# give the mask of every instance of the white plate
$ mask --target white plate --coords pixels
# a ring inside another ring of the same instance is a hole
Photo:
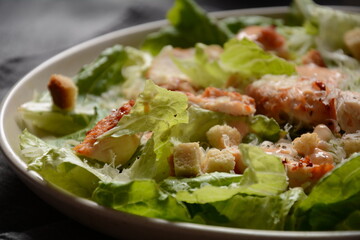
[[[32,99],[34,90],[43,91],[51,74],[56,73],[72,76],[85,64],[90,62],[105,48],[118,44],[138,46],[147,34],[166,24],[166,21],[158,21],[113,32],[86,42],[71,48],[59,54],[40,65],[28,74],[15,85],[3,101],[0,118],[0,140],[1,146],[8,159],[11,166],[28,187],[46,201],[65,214],[86,225],[102,232],[118,238],[132,238],[137,239],[142,238],[151,239],[149,238],[163,239],[164,237],[174,239],[317,239],[360,239],[360,231],[303,232],[273,231],[241,229],[184,223],[176,223],[158,219],[142,217],[117,211],[103,207],[91,201],[74,196],[44,181],[36,172],[28,171],[25,164],[22,160],[19,147],[19,136],[22,130],[16,122],[17,114],[17,107],[23,103]],[[270,8],[263,8],[236,10],[213,13],[217,17],[223,17],[245,15],[283,16],[289,9],[285,7],[274,7]],[[342,8],[351,11],[359,11],[359,8]]]

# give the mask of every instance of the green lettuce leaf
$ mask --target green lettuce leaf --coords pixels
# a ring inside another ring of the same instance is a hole
[[[314,35],[315,33],[316,46],[328,66],[332,66],[357,70],[360,66],[358,61],[352,57],[348,55],[348,50],[345,45],[344,40],[344,36],[346,32],[360,26],[360,15],[358,14],[341,11],[333,8],[317,5],[311,0],[295,0],[293,6],[293,11],[303,19],[304,25],[307,29],[311,28]],[[356,80],[360,80],[359,79],[357,74],[357,78],[351,80],[349,85]]]
[[[231,34],[226,28],[217,24],[216,20],[207,15],[193,0],[176,0],[174,6],[168,11],[167,18],[171,25],[171,26],[163,28],[159,31],[148,35],[142,45],[142,49],[149,52],[153,55],[157,55],[164,46],[171,45],[175,47],[187,48],[192,47],[197,43],[212,44],[216,44],[221,45],[227,41]]]
[[[231,73],[225,71],[220,67],[218,59],[212,59],[212,57],[208,55],[206,49],[209,46],[199,43],[195,47],[195,56],[190,59],[184,59],[173,57],[173,60],[176,64],[179,69],[190,78],[192,85],[205,88],[211,86],[221,88],[225,87],[227,81],[231,74]]]
[[[301,64],[301,57],[305,55],[309,50],[317,48],[316,47],[315,37],[314,35],[309,33],[307,29],[305,27],[295,26],[281,26],[277,28],[276,27],[277,32],[286,38],[286,46],[290,54],[290,58],[298,64]]]
[[[18,111],[20,112],[22,119],[24,119],[29,128],[35,128],[31,131],[36,133],[38,129],[54,135],[61,136],[69,134],[84,128],[91,122],[94,117],[94,110],[85,108],[76,108],[75,111],[69,112],[62,111],[53,107],[53,105],[50,99],[43,99],[39,101],[37,100],[25,103],[19,107]]]
[[[238,73],[249,81],[241,84],[245,86],[252,80],[250,79],[255,79],[259,78],[264,75],[268,74],[279,75],[290,75],[295,74],[295,66],[291,63],[272,54],[265,51],[255,43],[245,38],[241,40],[233,39],[229,41],[225,45],[224,52],[222,53],[220,58],[222,67],[226,70],[234,73]]]
[[[234,182],[240,182],[242,175],[237,174],[214,172],[215,173],[206,174],[193,178],[168,178],[164,180],[160,183],[160,187],[167,192],[171,193],[175,193],[179,191],[192,191],[196,189],[200,188],[204,185],[208,185],[220,187],[223,186],[228,186]]]
[[[215,210],[210,218],[206,212],[201,212],[200,216],[206,216],[209,220],[208,224],[213,224],[233,227],[251,229],[283,230],[285,228],[287,217],[295,203],[305,198],[305,194],[301,188],[293,188],[279,195],[263,197],[254,196],[236,195],[228,200],[219,202],[211,203],[211,205]],[[218,216],[214,213],[217,212]]]
[[[264,141],[266,140],[274,142],[278,141],[281,135],[282,131],[279,125],[274,119],[266,117],[267,116],[261,115],[256,115],[250,119],[250,134],[254,134],[258,140],[259,143]]]
[[[129,114],[122,117],[117,126],[106,133],[101,138],[110,136],[114,137],[118,137],[151,131],[152,135],[151,141],[148,142],[144,149],[145,153],[141,157],[131,168],[131,176],[134,178],[153,178],[160,179],[165,177],[169,174],[167,160],[171,152],[172,143],[168,141],[170,137],[172,127],[182,123],[188,122],[188,115],[186,110],[188,105],[188,100],[185,94],[178,92],[170,91],[155,85],[152,81],[148,80],[143,91],[137,99],[136,103]]]
[[[142,216],[160,218],[174,221],[201,222],[201,218],[192,219],[185,206],[169,195],[164,194],[159,188],[154,180],[139,180],[126,183],[101,183],[94,192],[92,199],[100,204],[117,210],[139,215]]]
[[[107,49],[102,52],[98,58],[91,63],[83,67],[80,71],[74,78],[74,80],[78,88],[78,92],[80,96],[86,94],[100,95],[102,93],[108,90],[111,86],[116,85],[124,81],[123,75],[121,73],[122,68],[127,60],[127,55],[124,47],[119,45],[115,45],[115,46]]]
[[[336,226],[336,230],[358,230],[360,229],[359,225],[360,219],[360,210],[359,210],[352,212],[348,217]]]
[[[244,144],[240,144],[239,147],[240,148],[243,160],[248,167],[247,168],[244,173],[244,177],[240,183],[244,188],[241,193],[260,195],[258,196],[267,195],[273,195],[278,194],[286,190],[288,186],[287,178],[285,170],[283,165],[281,161],[278,157],[271,155],[267,154],[260,148],[255,146]]]
[[[130,47],[124,47],[120,45],[116,45],[103,51],[100,56],[91,63],[84,66],[74,78],[74,80],[78,88],[79,95],[83,96],[87,94],[100,95],[108,91],[113,87],[121,84],[125,82],[133,82],[135,78],[140,78],[135,74],[142,74],[147,68],[150,65],[151,57],[146,53]]]
[[[307,199],[300,203],[296,209],[292,220],[295,222],[293,228],[297,230],[332,230],[336,229],[337,224],[341,224],[354,213],[360,210],[360,173],[359,169],[360,163],[360,155],[356,154],[337,166],[334,170],[319,181],[312,190]]]
[[[318,35],[319,41],[318,45],[321,45],[330,50],[345,49],[343,38],[344,34],[348,31],[356,27],[360,27],[360,16],[357,14],[349,13],[328,7],[321,6],[316,4],[311,0],[295,0],[293,6],[300,16],[304,18],[304,20],[308,22],[318,29]]]
[[[20,143],[21,153],[26,160],[29,169],[38,172],[45,180],[54,185],[75,195],[86,198],[90,198],[97,185],[100,180],[105,181],[111,181],[118,178],[119,172],[110,166],[100,166],[95,164],[91,165],[91,164],[82,160],[69,149],[65,148],[59,148],[51,145],[31,134],[26,129],[20,136]]]

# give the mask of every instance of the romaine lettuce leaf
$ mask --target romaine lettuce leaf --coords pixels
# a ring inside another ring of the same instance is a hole
[[[83,67],[80,71],[74,78],[74,80],[78,88],[78,92],[80,96],[87,94],[99,95],[104,92],[108,90],[111,86],[116,85],[124,81],[121,71],[127,59],[127,54],[123,46],[119,45],[115,45],[115,46],[107,49],[102,52],[98,58],[91,63]]]
[[[186,110],[188,106],[188,100],[185,94],[178,92],[170,91],[155,85],[152,81],[148,80],[143,91],[137,99],[135,104],[130,113],[122,117],[117,126],[106,133],[99,138],[104,138],[108,136],[117,137],[152,131],[152,140],[148,142],[144,149],[144,153],[139,160],[135,162],[130,171],[133,178],[153,178],[160,179],[165,177],[169,174],[167,160],[171,152],[172,143],[168,141],[170,137],[172,127],[182,123],[188,122],[188,115]]]
[[[305,198],[305,194],[301,188],[293,188],[279,195],[263,197],[242,195],[240,194],[236,195],[230,199],[225,201],[211,203],[211,206],[216,209],[217,214],[222,218],[213,216],[209,218],[207,213],[200,213],[200,217],[206,215],[209,220],[208,224],[213,224],[233,227],[242,228],[253,229],[284,230],[286,223],[287,217],[294,204]],[[220,223],[217,219],[221,219]],[[213,215],[215,215],[213,210]]]
[[[20,138],[20,143],[21,153],[25,158],[29,169],[38,172],[45,180],[54,185],[76,195],[81,197],[90,198],[94,189],[97,187],[99,181],[111,181],[118,178],[119,173],[118,170],[106,165],[104,166],[91,165],[89,163],[82,160],[69,149],[65,148],[59,148],[51,145],[31,134],[25,129]]]
[[[243,176],[239,174],[224,173],[218,172],[213,172],[215,173],[206,174],[193,178],[168,178],[164,180],[160,183],[160,187],[167,192],[171,193],[175,193],[179,191],[192,191],[196,189],[200,188],[206,185],[209,185],[219,187],[224,187],[229,185],[235,182],[239,182]]]
[[[301,64],[301,57],[305,55],[309,50],[316,48],[315,36],[314,35],[309,33],[305,27],[295,26],[281,26],[276,29],[278,33],[285,37],[286,41],[286,46],[290,54],[290,58],[298,64]]]
[[[278,123],[272,118],[268,118],[267,116],[261,115],[256,115],[250,119],[250,123],[249,124],[250,128],[250,132],[251,134],[255,134],[259,142],[265,141],[266,140],[274,142],[278,141],[280,137],[282,132]]]
[[[87,94],[99,95],[111,89],[112,87],[128,81],[133,82],[131,78],[134,73],[131,68],[135,67],[135,71],[141,74],[150,64],[151,57],[146,53],[130,47],[124,47],[120,45],[116,45],[103,51],[98,58],[91,63],[84,66],[74,78],[74,80],[78,88],[79,96],[83,96]]]
[[[160,218],[174,221],[201,222],[203,221],[199,218],[192,219],[185,206],[185,205],[177,201],[171,196],[163,193],[159,188],[157,184],[154,180],[138,180],[126,183],[101,183],[98,188],[94,191],[93,200],[102,205],[118,210],[143,216],[150,217]]]
[[[19,107],[18,111],[20,112],[22,118],[28,126],[30,128],[38,128],[33,130],[35,132],[39,129],[54,135],[61,136],[69,134],[79,130],[87,126],[91,121],[94,117],[94,109],[76,108],[75,111],[69,112],[62,111],[55,108],[53,106],[50,99],[47,101],[39,101],[35,100],[30,102],[25,103]]]
[[[227,29],[217,24],[216,20],[207,15],[193,0],[176,0],[174,6],[168,11],[167,18],[171,25],[171,26],[163,28],[159,31],[148,35],[142,45],[141,49],[149,52],[153,55],[157,55],[164,46],[171,45],[175,47],[187,48],[192,47],[197,43],[212,44],[216,44],[221,45],[227,41],[231,35]]]
[[[259,78],[264,75],[268,74],[279,75],[291,75],[296,73],[295,65],[291,63],[272,54],[265,51],[255,43],[245,38],[241,40],[233,39],[229,41],[225,44],[224,51],[220,56],[221,62],[221,66],[227,71],[234,73],[238,73],[243,79],[242,86],[245,86],[253,80]]]
[[[173,57],[173,60],[181,71],[189,77],[192,84],[197,87],[201,87],[205,88],[211,86],[220,88],[224,87],[231,73],[227,72],[220,67],[218,59],[213,59],[207,52],[206,48],[210,47],[203,44],[199,43],[195,47],[195,56],[190,59],[184,59]]]
[[[314,187],[308,197],[308,198],[301,202],[296,209],[292,219],[294,223],[292,228],[296,230],[332,230],[336,229],[337,224],[341,224],[354,213],[360,210],[360,173],[359,169],[360,163],[360,155],[357,154],[340,164],[329,174],[322,178]],[[360,229],[359,225],[357,229]]]
[[[355,210],[357,211],[352,212],[347,218],[336,226],[336,230],[359,230],[360,214],[360,210]]]
[[[93,128],[98,122],[109,114],[109,111],[101,108],[99,109],[96,108],[94,117],[93,115],[90,121],[86,127],[72,133],[60,137],[54,138],[48,138],[44,139],[48,144],[53,145],[59,147],[73,148],[74,147],[82,142],[86,136],[87,132]]]
[[[321,6],[316,4],[311,0],[295,0],[293,6],[299,14],[303,17],[305,21],[309,22],[313,25],[318,28],[318,36],[319,40],[318,44],[330,50],[345,49],[343,38],[344,34],[348,31],[356,27],[360,27],[360,15],[344,12],[345,11],[336,10],[333,8]]]
[[[348,51],[344,42],[344,36],[346,32],[360,26],[360,15],[337,10],[333,8],[317,5],[311,0],[295,0],[293,6],[294,11],[303,19],[305,26],[311,26],[316,34],[316,45],[321,54],[328,66],[343,67],[355,70],[359,68],[359,62],[354,58],[347,55]]]

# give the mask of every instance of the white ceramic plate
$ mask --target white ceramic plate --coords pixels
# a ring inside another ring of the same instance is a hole
[[[194,224],[169,222],[164,220],[142,217],[117,211],[98,205],[94,202],[74,196],[46,182],[36,173],[32,171],[28,171],[20,153],[18,137],[22,130],[16,122],[17,116],[17,107],[23,103],[32,99],[34,90],[43,91],[51,74],[56,73],[72,76],[85,64],[90,62],[105,48],[118,44],[133,46],[138,46],[147,34],[166,24],[166,21],[158,21],[113,32],[86,42],[71,48],[59,54],[40,65],[28,74],[15,85],[4,100],[2,106],[0,118],[0,139],[1,146],[8,159],[11,166],[22,180],[37,194],[46,201],[65,214],[86,225],[109,235],[119,238],[128,238],[164,239],[164,235],[168,239],[301,239],[360,239],[360,231],[302,232],[269,231],[241,229]],[[274,7],[270,8],[262,8],[226,11],[213,13],[215,17],[223,17],[245,15],[283,16],[289,9],[285,7]],[[359,11],[359,8],[342,8],[351,11]]]

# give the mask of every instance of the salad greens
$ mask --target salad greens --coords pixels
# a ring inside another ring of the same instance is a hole
[[[176,0],[174,6],[168,11],[167,18],[171,25],[171,26],[164,28],[158,32],[154,33],[148,35],[142,46],[142,49],[148,51],[154,55],[157,55],[164,46],[171,45],[175,47],[180,47],[185,48],[192,47],[198,42],[206,44],[219,44],[221,45],[227,41],[231,35],[230,31],[222,25],[217,23],[216,20],[210,17],[192,1],[188,1]]]
[[[311,118],[315,110],[308,111],[307,99],[312,97],[310,88],[318,87],[316,102],[324,102],[330,110],[333,95],[319,95],[324,88],[335,95],[344,90],[356,91],[360,85],[360,64],[343,39],[345,33],[360,27],[360,16],[320,6],[309,0],[294,0],[290,18],[295,21],[288,25],[287,20],[258,16],[231,17],[219,20],[211,17],[192,0],[176,0],[167,15],[169,25],[147,36],[139,49],[117,45],[104,50],[97,59],[86,65],[73,77],[78,93],[74,111],[64,111],[53,104],[50,94],[43,93],[18,108],[26,127],[20,137],[21,154],[29,169],[38,172],[47,182],[74,195],[92,200],[106,207],[142,216],[160,218],[167,220],[241,228],[277,230],[360,230],[360,152],[358,132],[352,133],[329,126],[328,122],[317,123],[310,127],[313,131],[291,138],[293,116],[286,112],[287,106],[274,106],[274,101],[285,102],[294,97],[289,93],[296,79],[301,79],[301,84],[306,84],[307,78],[302,76],[298,68],[305,65],[302,60],[314,49],[332,70],[341,72],[345,77],[334,90],[316,78],[306,90],[297,88],[305,98],[296,100],[291,109],[305,109],[300,119]],[[169,51],[188,47],[187,56],[172,54],[163,62],[159,79],[152,79],[151,70],[155,69],[159,54],[165,48]],[[284,38],[287,57],[277,54],[278,48],[267,49],[268,39]],[[109,141],[105,150],[111,158],[104,161],[92,153],[102,141]],[[134,153],[116,166],[116,153],[125,152],[134,147]],[[198,169],[198,174],[186,176],[176,174],[176,168]],[[139,140],[131,147],[127,144],[116,145],[122,137],[133,137]],[[259,29],[270,35],[266,41],[251,38]],[[270,99],[278,87],[289,86],[279,99]],[[260,85],[260,90],[249,97],[244,94],[249,94],[256,84]],[[308,131],[309,125],[298,124],[295,130]],[[257,112],[265,106],[271,106],[271,113]],[[240,37],[238,32],[255,31],[247,37]],[[171,70],[175,72],[169,80],[164,72]],[[180,157],[174,153],[181,147],[185,153]],[[328,73],[324,66],[310,66]],[[339,157],[334,150],[340,148],[343,154]],[[128,112],[122,111],[120,106],[128,106]],[[224,166],[230,166],[230,170],[222,170]],[[81,146],[82,151],[76,150],[75,146]],[[285,119],[286,125],[277,123]],[[360,107],[356,101],[351,106]],[[132,105],[130,99],[136,100]]]

